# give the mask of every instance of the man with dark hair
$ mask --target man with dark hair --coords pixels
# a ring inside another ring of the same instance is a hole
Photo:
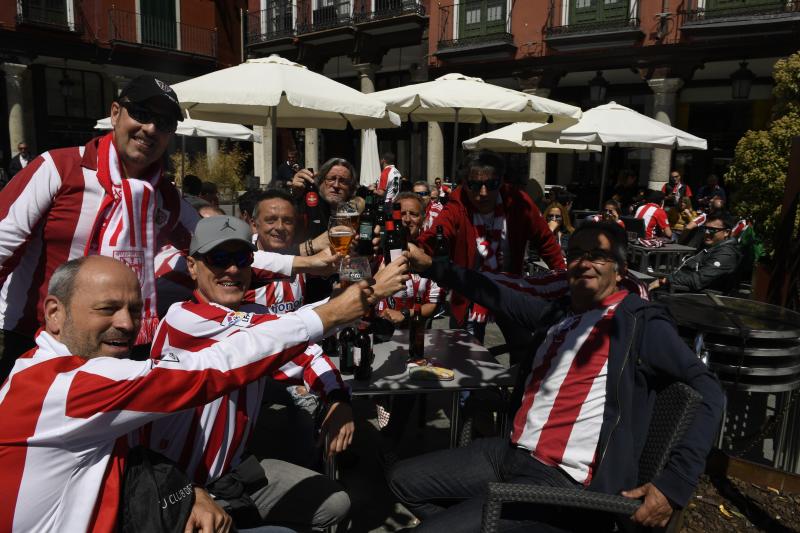
[[[400,182],[402,177],[400,172],[396,167],[396,157],[393,153],[387,152],[382,155],[380,162],[382,170],[375,184],[375,191],[377,195],[384,197],[384,206],[388,213],[391,209],[395,198],[400,192],[401,184]]]
[[[163,155],[183,115],[175,93],[167,84],[147,74],[131,80],[111,105],[111,132],[88,142],[84,147],[72,147],[48,151],[31,161],[0,193],[0,302],[3,351],[0,377],[4,376],[17,356],[33,346],[33,338],[43,319],[42,313],[47,283],[56,267],[67,260],[86,255],[103,255],[116,258],[127,264],[138,274],[144,297],[142,324],[137,345],[144,346],[150,342],[158,321],[156,309],[154,259],[157,243],[169,242],[180,248],[186,248],[198,215],[163,174]]]
[[[0,501],[0,531],[90,531],[115,529],[119,516],[122,478],[130,435],[141,426],[179,411],[192,411],[281,367],[316,340],[363,315],[386,292],[401,287],[405,280],[400,276],[386,291],[375,290],[364,283],[353,285],[325,304],[267,320],[257,321],[218,342],[194,346],[191,357],[176,357],[174,353],[162,353],[155,360],[137,361],[126,359],[134,346],[142,320],[143,301],[137,276],[126,264],[108,257],[93,256],[66,262],[48,278],[49,287],[43,301],[44,329],[36,336],[36,349],[18,360],[0,392],[0,470],[5,491]],[[221,521],[204,530],[228,530]],[[186,531],[194,531],[200,524],[189,524]]]
[[[202,188],[200,197],[209,204],[215,207],[219,207],[218,187],[214,182],[208,181],[202,181]]]
[[[668,183],[665,183],[661,190],[665,196],[672,196],[677,204],[679,198],[686,196],[691,198],[693,195],[692,191],[689,185],[683,182],[681,173],[676,170],[671,170]]]
[[[710,174],[707,179],[707,183],[699,189],[697,199],[698,207],[702,209],[708,209],[711,201],[716,197],[718,197],[724,201],[726,200],[726,193],[723,187],[719,183],[719,178],[714,174]]]
[[[301,166],[298,162],[299,153],[297,149],[291,148],[287,151],[287,159],[278,166],[275,181],[269,186],[272,188],[288,189],[289,186],[295,173],[301,169]]]
[[[637,208],[635,217],[643,220],[645,227],[645,239],[651,239],[657,236],[672,237],[672,232],[669,223],[667,214],[663,207],[664,205],[664,193],[656,190],[649,190],[646,197],[646,203]]]
[[[464,163],[465,174],[461,184],[452,194],[448,203],[430,228],[423,232],[418,241],[430,252],[435,245],[436,229],[440,225],[450,248],[450,256],[456,265],[486,272],[507,272],[519,275],[523,269],[526,246],[532,246],[552,269],[564,269],[564,262],[560,248],[538,209],[527,194],[516,187],[503,183],[505,165],[501,156],[493,152],[481,151],[470,156]],[[453,292],[451,302],[453,327],[465,328],[482,340],[488,315],[487,309],[472,302],[457,292]]]
[[[263,193],[259,190],[249,190],[238,197],[239,218],[252,225],[252,216],[258,197]]]
[[[9,179],[13,178],[17,173],[28,165],[33,159],[33,158],[29,151],[27,143],[23,141],[18,144],[17,149],[17,155],[13,157],[9,165],[8,172],[9,170]]]
[[[667,288],[673,292],[699,292],[705,290],[713,290],[726,293],[734,288],[735,277],[742,255],[737,240],[732,235],[732,231],[738,220],[726,213],[709,215],[701,229],[705,235],[702,247],[698,253],[683,262],[679,269],[670,275],[653,281],[650,285],[650,289]]]
[[[645,499],[631,520],[646,527],[665,526],[674,509],[686,506],[704,468],[721,417],[724,395],[715,377],[680,338],[667,312],[618,287],[626,268],[625,257],[626,233],[614,223],[589,221],[573,232],[566,254],[569,297],[551,301],[531,297],[506,284],[494,282],[485,275],[447,261],[432,260],[415,247],[409,252],[413,269],[463,294],[535,333],[534,351],[520,364],[512,409],[515,413],[510,437],[478,439],[465,448],[441,451],[401,461],[389,473],[389,485],[400,501],[422,520],[416,531],[478,531],[488,482],[498,481],[584,489]],[[694,419],[660,474],[650,482],[637,487],[638,459],[650,422],[653,395],[674,380],[688,384],[703,397]],[[594,513],[560,513],[541,506],[535,510],[516,508],[504,513],[502,527],[519,531],[610,531],[615,517]]]
[[[181,188],[184,200],[197,209],[211,204],[202,198],[203,184],[199,177],[193,174],[186,174],[183,178]]]

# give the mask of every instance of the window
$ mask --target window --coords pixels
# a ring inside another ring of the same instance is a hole
[[[459,38],[482,36],[506,32],[507,0],[465,0],[458,5],[459,11]]]
[[[176,6],[174,0],[140,0],[140,15],[141,43],[164,48],[177,49],[177,29]]]
[[[569,24],[577,24],[602,21],[621,20],[626,20],[629,16],[629,8],[630,0],[570,0],[570,11]]]

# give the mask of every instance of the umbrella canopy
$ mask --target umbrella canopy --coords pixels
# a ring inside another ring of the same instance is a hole
[[[522,139],[522,133],[531,129],[544,126],[546,123],[524,122],[517,122],[490,132],[483,134],[467,140],[462,143],[463,148],[467,150],[478,150],[485,149],[505,153],[521,153],[542,152],[561,153],[581,151],[590,152],[598,152],[602,150],[601,145],[576,143],[572,144],[537,140],[532,141]]]
[[[260,138],[250,129],[244,126],[238,124],[222,123],[199,120],[185,119],[179,123],[175,134],[180,136],[199,137],[245,141],[255,141],[260,142]],[[103,119],[98,120],[94,128],[100,130],[108,130],[112,129],[110,116]]]
[[[551,117],[555,121],[566,123],[575,123],[581,116],[580,108],[484,82],[482,79],[451,72],[432,81],[377,92],[371,94],[385,103],[404,120],[419,122],[433,121],[442,122],[479,123],[484,118],[491,123],[505,123],[523,120],[545,122]]]
[[[291,128],[345,129],[349,123],[354,128],[389,127],[400,126],[399,117],[387,111],[386,104],[365,94],[276,55],[265,58],[250,59],[239,65],[217,71],[173,85],[182,107],[187,110],[189,117],[222,122]]]
[[[576,124],[563,128],[556,124],[550,124],[527,131],[522,135],[525,140],[544,140],[571,143],[584,143],[601,144],[606,146],[617,145],[624,147],[682,149],[707,149],[707,141],[613,102],[587,110]]]
[[[379,177],[381,173],[380,158],[378,150],[378,143],[376,133],[374,129],[364,129],[361,133],[361,153],[359,183],[364,186],[368,186],[376,181]]]

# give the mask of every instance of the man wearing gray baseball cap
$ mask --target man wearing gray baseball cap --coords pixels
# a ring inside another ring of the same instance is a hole
[[[185,466],[187,475],[196,483],[206,487],[232,517],[237,528],[256,527],[265,523],[286,525],[303,530],[324,529],[341,521],[349,511],[350,497],[337,482],[303,467],[274,459],[257,460],[244,450],[254,430],[268,378],[305,386],[319,396],[327,409],[321,429],[328,442],[327,454],[332,455],[346,449],[352,441],[353,427],[349,391],[335,366],[316,344],[310,344],[303,352],[277,370],[197,410],[186,411],[155,422],[147,432],[152,448]],[[253,277],[251,265],[255,251],[250,226],[241,219],[228,216],[213,216],[199,221],[191,241],[188,268],[196,287],[193,300],[171,305],[155,334],[152,357],[158,359],[165,355],[190,362],[199,346],[207,347],[277,317],[268,313],[264,306],[242,303]],[[373,296],[389,295],[407,275],[404,256],[374,277]],[[231,480],[249,480],[243,484]]]

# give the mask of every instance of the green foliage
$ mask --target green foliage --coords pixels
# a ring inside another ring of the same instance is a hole
[[[752,221],[763,239],[766,255],[771,256],[777,243],[773,243],[774,233],[780,219],[780,212],[788,169],[792,137],[800,136],[800,51],[775,63],[773,75],[776,83],[773,93],[777,100],[773,110],[772,120],[767,130],[749,131],[738,142],[732,164],[725,176],[725,181],[737,190],[732,200],[732,206],[735,213]]]
[[[188,155],[183,160],[183,153],[179,150],[171,155],[171,161],[176,183],[179,187],[182,183],[182,179],[185,174],[193,174],[197,176],[203,181],[210,181],[218,185],[221,196],[233,195],[236,191],[244,189],[245,181],[244,166],[249,156],[237,146],[235,145],[231,148],[220,147],[209,169],[207,154],[199,153],[192,156]]]

